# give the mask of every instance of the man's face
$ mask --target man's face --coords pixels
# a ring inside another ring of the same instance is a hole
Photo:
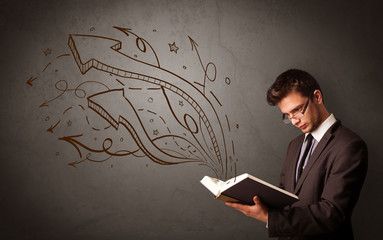
[[[290,119],[292,124],[298,128],[304,133],[312,132],[319,126],[321,121],[319,108],[316,102],[311,99],[306,110],[303,117],[299,119],[294,118]],[[304,106],[308,99],[308,97],[303,96],[297,92],[291,92],[284,98],[278,103],[279,109],[280,107],[281,112],[291,117],[297,113],[303,111]],[[315,95],[314,98],[315,100]]]

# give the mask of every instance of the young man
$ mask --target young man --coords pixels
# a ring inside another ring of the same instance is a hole
[[[226,203],[249,216],[267,223],[268,232],[270,237],[278,237],[282,239],[353,239],[351,220],[352,211],[357,201],[366,175],[368,158],[367,147],[363,140],[336,120],[333,114],[328,113],[324,105],[322,91],[316,80],[306,71],[292,69],[280,74],[267,93],[267,101],[273,106],[278,105],[282,113],[282,121],[286,123],[291,122],[294,126],[299,128],[303,133],[290,142],[280,176],[280,187],[299,196],[299,201],[282,209],[267,208],[257,196],[254,197],[254,205],[250,206],[232,203]]]

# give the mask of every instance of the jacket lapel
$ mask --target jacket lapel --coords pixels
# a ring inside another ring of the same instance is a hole
[[[313,153],[308,160],[307,164],[304,170],[295,187],[294,194],[297,194],[310,171],[328,143],[331,139],[333,135],[333,133],[337,128],[340,124],[340,123],[339,119],[324,135],[318,144]],[[295,176],[294,174],[294,178],[295,180]]]

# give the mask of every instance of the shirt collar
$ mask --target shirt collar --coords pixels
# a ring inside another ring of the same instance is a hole
[[[314,139],[318,142],[319,142],[327,131],[336,121],[336,120],[333,114],[330,114],[330,116],[316,129],[312,132],[311,133]],[[306,133],[305,138],[306,140],[306,138],[309,133]]]

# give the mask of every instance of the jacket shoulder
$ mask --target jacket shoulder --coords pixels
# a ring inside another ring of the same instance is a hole
[[[354,142],[359,142],[363,144],[364,145],[366,145],[365,141],[357,134],[353,131],[348,128],[342,124],[341,124],[335,129],[334,130],[332,134],[333,134],[334,140],[335,140],[340,143],[347,144]]]

